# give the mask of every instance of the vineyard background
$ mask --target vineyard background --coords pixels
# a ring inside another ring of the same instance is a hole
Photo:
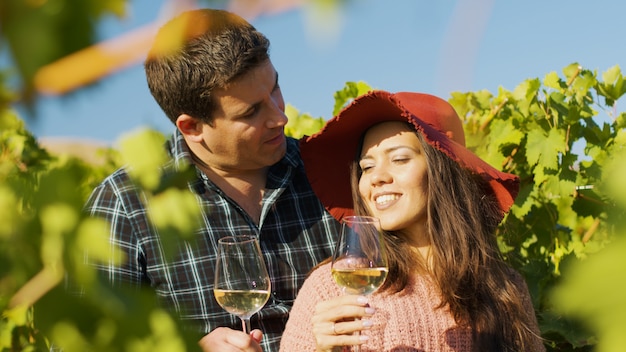
[[[625,113],[616,111],[616,103],[626,91],[620,67],[612,67],[600,75],[573,64],[564,68],[562,75],[553,72],[540,79],[527,80],[511,91],[453,93],[450,100],[463,118],[469,147],[492,164],[522,177],[521,191],[511,212],[505,219],[498,234],[502,249],[508,259],[526,278],[533,297],[543,336],[550,351],[620,351],[625,342],[626,305],[624,301],[626,242],[622,234],[626,196],[621,176],[625,170]],[[119,149],[103,148],[97,154],[98,162],[79,158],[72,154],[52,154],[42,147],[7,103],[7,93],[0,113],[2,132],[0,142],[0,306],[3,312],[0,328],[0,343],[4,351],[46,350],[52,340],[68,351],[183,351],[193,349],[196,343],[177,327],[175,318],[157,307],[147,292],[123,293],[112,291],[80,263],[85,246],[105,257],[105,225],[83,215],[80,210],[90,190],[108,173],[120,165],[131,164],[137,169],[136,180],[147,190],[153,214],[173,214],[160,220],[157,226],[170,229],[171,236],[184,236],[194,210],[184,192],[184,178],[162,177],[159,168],[165,157],[162,145],[166,137],[153,129],[139,132],[121,139]],[[313,134],[325,120],[300,113],[290,105],[287,133],[296,137]],[[365,82],[350,82],[335,94],[336,110],[370,88]],[[62,281],[66,272],[79,279],[93,294],[80,299],[68,294]]]
[[[492,165],[521,177],[521,192],[497,234],[506,259],[526,277],[548,351],[578,351],[621,352],[626,344],[626,240],[625,231],[626,187],[622,177],[626,172],[626,113],[620,108],[626,88],[619,65],[595,72],[573,62],[564,68],[523,81],[510,90],[454,92],[447,97],[463,118],[468,146]],[[146,189],[152,212],[173,240],[186,235],[194,210],[185,193],[184,176],[162,175],[160,167],[165,157],[162,145],[166,137],[156,130],[144,130],[120,138],[115,147],[89,145],[73,145],[62,151],[35,138],[13,106],[16,101],[33,102],[37,97],[33,80],[38,68],[50,60],[89,44],[94,21],[105,12],[121,13],[124,1],[82,1],[69,18],[78,18],[71,33],[57,33],[61,44],[52,51],[49,46],[34,53],[19,46],[19,30],[8,28],[7,5],[21,6],[18,0],[0,0],[0,36],[14,35],[8,43],[21,51],[18,73],[26,85],[16,90],[9,72],[0,72],[0,312],[0,348],[4,351],[49,351],[53,341],[65,351],[195,351],[197,342],[180,329],[175,317],[157,307],[150,292],[114,292],[81,262],[84,248],[106,257],[106,224],[86,217],[80,212],[90,190],[118,166],[131,163],[138,171],[133,177]],[[327,118],[312,117],[288,105],[289,122],[286,133],[297,138],[317,132]],[[334,112],[371,87],[365,82],[348,82],[334,94]],[[77,279],[90,292],[79,300],[65,289],[66,274]]]

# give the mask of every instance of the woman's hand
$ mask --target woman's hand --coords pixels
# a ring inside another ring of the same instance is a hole
[[[203,337],[199,342],[199,344],[203,352],[219,351],[220,352],[263,352],[259,344],[263,335],[261,330],[255,329],[250,332],[250,334],[246,334],[240,331],[224,327],[219,327]]]
[[[322,352],[333,351],[335,347],[340,346],[360,345],[366,342],[368,337],[364,335],[355,335],[354,333],[371,327],[372,323],[367,319],[374,314],[374,308],[369,307],[367,297],[355,295],[343,295],[317,304],[315,312],[312,318],[313,330],[317,345],[317,351]]]

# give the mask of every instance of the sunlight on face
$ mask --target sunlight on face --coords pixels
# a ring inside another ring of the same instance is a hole
[[[419,140],[415,132],[403,122],[384,122],[369,129],[365,136],[359,165],[362,171],[362,175],[359,181],[359,191],[361,196],[372,215],[380,218],[382,229],[390,231],[422,231],[426,220],[427,190],[427,163]]]
[[[216,90],[214,96],[216,107],[212,124],[205,124],[203,133],[206,146],[206,153],[202,156],[204,161],[214,169],[229,170],[252,170],[265,168],[277,162],[284,156],[286,148],[286,139],[284,133],[284,127],[288,120],[284,113],[285,105],[278,81],[278,76],[270,60],[224,87]]]

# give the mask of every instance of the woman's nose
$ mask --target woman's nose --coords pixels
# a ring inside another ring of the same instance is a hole
[[[372,172],[370,178],[371,176],[371,183],[374,185],[378,185],[388,183],[390,183],[392,180],[391,174],[383,167],[378,167],[371,171]]]

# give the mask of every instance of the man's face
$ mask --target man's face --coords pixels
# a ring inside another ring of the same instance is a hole
[[[284,134],[284,127],[288,120],[284,113],[285,105],[278,82],[278,76],[270,60],[266,61],[245,75],[232,82],[225,87],[214,91],[214,100],[216,104],[211,125],[204,123],[202,135],[205,145],[205,152],[198,156],[210,167],[216,171],[225,173],[247,171],[253,171],[265,168],[276,163],[284,156],[286,149],[286,138]]]

